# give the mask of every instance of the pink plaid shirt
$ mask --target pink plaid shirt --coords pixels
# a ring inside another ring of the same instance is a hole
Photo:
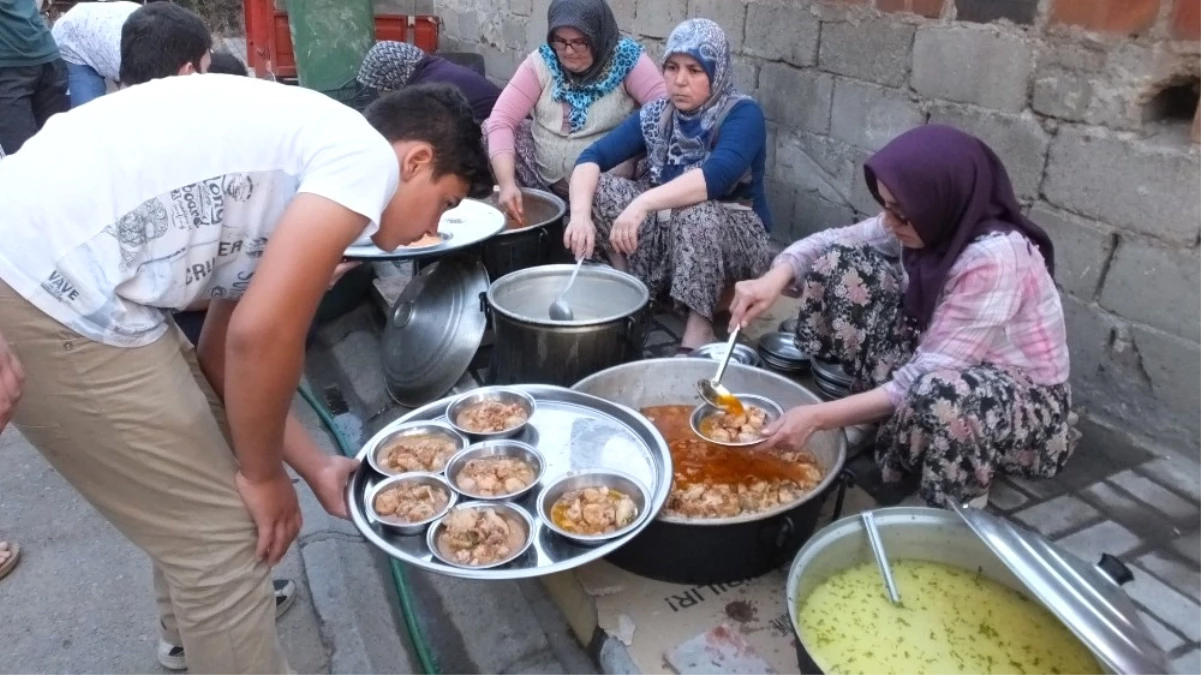
[[[896,371],[884,388],[892,403],[898,406],[920,376],[935,371],[959,371],[984,362],[1021,369],[1038,385],[1057,385],[1069,379],[1069,359],[1062,305],[1056,287],[1037,248],[1018,232],[981,237],[967,246],[951,269],[928,329],[923,333],[912,359]],[[794,285],[786,291],[794,297],[812,263],[832,244],[869,245],[893,257],[902,255],[902,246],[885,227],[881,215],[851,226],[827,230],[794,243],[777,257],[772,265],[789,264],[794,272]]]

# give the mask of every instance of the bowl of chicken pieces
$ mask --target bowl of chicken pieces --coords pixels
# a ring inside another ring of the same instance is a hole
[[[469,392],[452,401],[447,408],[447,420],[454,429],[464,435],[483,439],[506,438],[515,436],[523,430],[535,412],[534,398],[521,391],[503,387],[486,387]]]
[[[690,421],[693,432],[703,439],[712,443],[729,447],[746,447],[756,445],[764,441],[763,429],[783,415],[783,410],[777,403],[763,396],[747,394],[734,394],[742,406],[742,410],[724,410],[706,403],[699,406],[692,413]]]
[[[545,459],[532,445],[508,439],[483,442],[469,446],[452,457],[446,467],[446,476],[450,483],[460,494],[475,500],[517,499],[532,490],[541,478],[545,468]]]
[[[560,536],[585,545],[598,545],[626,534],[644,518],[650,498],[647,488],[631,476],[611,470],[595,470],[567,473],[546,486],[537,499],[537,511],[549,528]]]
[[[457,503],[458,496],[442,476],[430,473],[409,473],[383,480],[372,488],[368,496],[367,502],[370,513],[381,525],[400,534],[409,535],[420,534],[434,521],[444,516]]]
[[[467,445],[467,439],[449,427],[442,424],[423,422],[401,427],[378,443],[367,456],[369,464],[378,472],[386,476],[394,476],[412,472],[423,473],[441,473],[450,459]]]
[[[512,504],[503,502],[468,502],[460,504],[429,528],[427,535],[427,545],[435,558],[449,565],[465,568],[486,569],[500,566],[512,561],[524,553],[533,542],[534,521],[525,510]]]

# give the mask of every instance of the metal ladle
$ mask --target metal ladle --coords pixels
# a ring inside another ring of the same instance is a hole
[[[869,539],[869,543],[885,585],[889,599],[893,605],[901,605],[901,599],[895,583],[879,531],[876,525],[873,512],[865,511],[860,515]]]
[[[711,405],[720,409],[727,409],[730,401],[739,402],[721,382],[725,370],[731,357],[741,327],[737,326],[731,333],[727,342],[724,356],[720,362],[714,377],[710,380],[698,380],[697,387],[702,398]]]
[[[574,314],[569,304],[565,301],[565,297],[572,286],[581,268],[584,260],[582,256],[577,262],[568,283],[559,296],[551,305],[549,311],[549,315],[552,320],[559,321],[570,321],[574,320]]]

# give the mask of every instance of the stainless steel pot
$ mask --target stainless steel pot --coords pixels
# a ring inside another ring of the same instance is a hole
[[[567,209],[565,202],[556,195],[546,191],[522,187],[523,205],[527,226],[522,228],[508,226],[482,245],[481,256],[490,278],[496,280],[512,272],[543,265],[569,262],[571,257],[563,246],[563,219]],[[486,202],[493,206],[498,206],[495,194]]]
[[[786,562],[814,531],[824,497],[836,486],[846,455],[846,438],[840,430],[817,432],[807,446],[825,475],[816,489],[797,502],[763,513],[727,519],[690,519],[661,515],[635,539],[609,557],[612,562],[634,573],[674,583],[707,584],[741,580],[761,575]],[[701,359],[668,358],[638,361],[610,368],[577,382],[573,388],[637,410],[656,405],[695,405],[701,402],[696,390],[697,379],[712,377],[712,362]],[[818,397],[800,384],[768,371],[730,362],[722,380],[731,391],[765,396],[786,409],[821,402]]]
[[[647,287],[635,277],[604,266],[584,266],[566,298],[576,318],[571,321],[556,321],[549,318],[549,307],[564,289],[574,265],[548,265],[513,272],[493,282],[486,293],[493,326],[492,378],[496,384],[547,384],[569,386],[582,378],[615,365],[640,358],[649,327],[649,293]]]
[[[1118,586],[1132,579],[1131,572],[1115,558],[1104,555],[1100,563],[1092,566],[1054,547],[1039,536],[982,511],[956,507],[952,510],[917,507],[895,507],[875,510],[875,520],[890,559],[913,559],[940,563],[978,572],[1041,603],[1073,631],[1111,673],[1168,673],[1166,657],[1146,631],[1133,605]],[[817,586],[836,573],[873,559],[860,517],[847,517],[824,528],[801,549],[790,569],[786,590],[789,615],[798,638],[798,659],[801,672],[821,673],[808,650],[814,645],[798,630],[797,611]]]

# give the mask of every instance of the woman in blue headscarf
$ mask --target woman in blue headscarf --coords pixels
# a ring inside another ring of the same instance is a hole
[[[597,243],[617,268],[627,270],[648,285],[653,297],[666,295],[689,314],[679,353],[686,353],[714,339],[712,320],[736,281],[754,278],[766,271],[771,260],[768,234],[772,223],[765,192],[766,124],[759,103],[739,92],[734,85],[730,50],[724,31],[710,19],[691,19],[678,26],[669,37],[663,63],[663,75],[669,95],[644,107],[581,155],[570,180],[571,219],[563,241],[577,257],[590,256]],[[601,173],[644,153],[648,159],[648,174],[635,181]]]

